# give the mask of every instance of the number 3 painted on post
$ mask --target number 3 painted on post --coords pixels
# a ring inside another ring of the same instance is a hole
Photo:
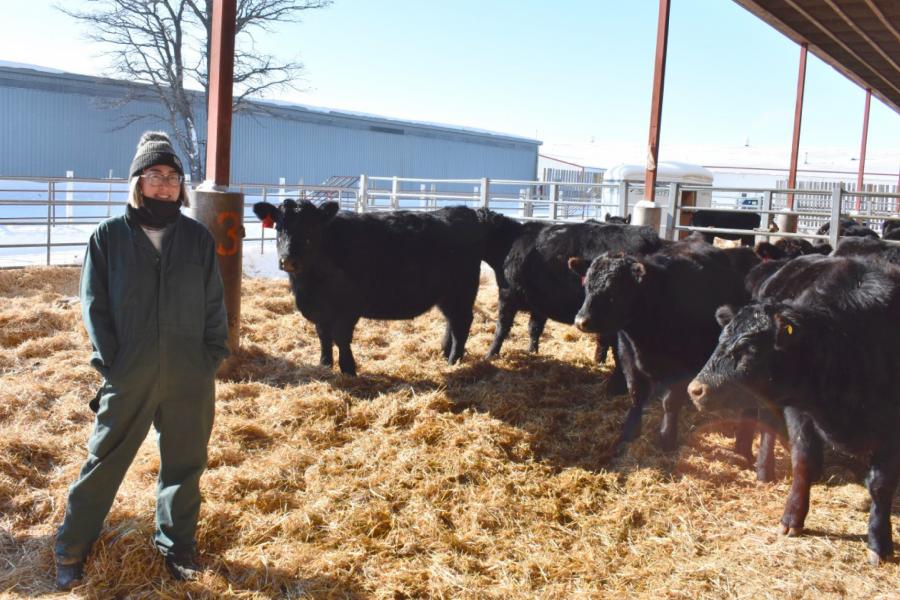
[[[226,248],[221,244],[217,244],[216,251],[218,255],[225,256],[231,256],[237,254],[239,246],[239,238],[238,234],[239,220],[237,211],[225,211],[218,214],[216,221],[219,225],[223,225],[226,221],[231,220],[232,225],[227,229],[226,234],[232,241],[231,248]]]

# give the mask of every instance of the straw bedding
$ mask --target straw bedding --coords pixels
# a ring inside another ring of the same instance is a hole
[[[611,365],[593,365],[593,341],[568,326],[549,323],[540,355],[527,354],[527,316],[521,314],[500,359],[481,361],[491,341],[497,289],[484,277],[465,361],[449,368],[438,353],[444,322],[436,311],[409,322],[360,322],[353,345],[362,376],[350,379],[317,366],[318,344],[313,327],[295,311],[286,281],[244,280],[242,350],[218,387],[217,413],[198,535],[201,559],[210,568],[199,581],[180,585],[167,577],[152,544],[154,492],[158,461],[152,432],[131,468],[88,563],[86,583],[73,593],[86,598],[793,598],[900,598],[900,569],[895,562],[875,569],[865,565],[866,492],[851,461],[829,460],[825,483],[815,486],[807,536],[783,539],[776,530],[789,482],[789,459],[779,447],[776,484],[759,484],[730,448],[734,423],[684,411],[681,449],[668,456],[652,443],[660,415],[656,405],[645,416],[644,434],[624,456],[613,457],[610,449],[628,405],[624,396],[607,398],[604,384]],[[76,300],[78,269],[41,268],[0,272],[0,593],[6,598],[39,597],[53,592],[52,539],[64,508],[66,490],[79,470],[92,420],[87,404],[100,380],[87,363],[89,346]]]

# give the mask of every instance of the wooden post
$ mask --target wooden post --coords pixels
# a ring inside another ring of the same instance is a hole
[[[799,141],[801,129],[803,101],[805,86],[805,77],[807,57],[807,44],[802,44],[799,63],[794,122],[788,182],[788,188],[795,189],[797,182],[797,167],[799,148]],[[787,199],[787,209],[792,212],[794,205],[794,195],[790,193]]]
[[[860,154],[859,159],[859,165],[857,181],[857,193],[864,191],[864,178],[868,128],[869,122],[869,117],[871,98],[871,89],[866,89],[866,97]],[[858,213],[861,207],[862,196],[856,195],[855,209]]]
[[[655,64],[651,106],[651,113],[647,161],[645,177],[644,199],[651,203],[655,202],[655,194],[658,157],[658,149],[660,137],[660,126],[664,86],[667,46],[670,0],[659,0],[659,9]]]

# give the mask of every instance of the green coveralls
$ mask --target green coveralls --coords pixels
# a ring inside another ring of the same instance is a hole
[[[84,559],[99,533],[119,487],[152,422],[156,428],[161,467],[158,475],[155,543],[164,555],[193,552],[200,503],[199,480],[207,462],[207,445],[213,424],[215,371],[227,354],[227,325],[222,282],[218,268],[213,237],[203,225],[181,214],[166,230],[159,253],[139,225],[125,216],[104,220],[92,234],[85,255],[81,283],[82,316],[93,346],[92,365],[106,378],[94,402],[99,401],[94,429],[88,443],[88,457],[69,494],[65,519],[58,532],[55,549],[58,559],[67,562]]]

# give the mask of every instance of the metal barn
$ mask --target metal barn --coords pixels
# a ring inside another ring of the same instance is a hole
[[[285,181],[289,184],[315,185],[337,176],[371,175],[428,178],[535,180],[540,142],[532,139],[460,127],[408,121],[314,107],[260,100],[253,103],[250,111],[236,114],[233,121],[231,179],[237,183]],[[81,178],[125,177],[139,134],[146,129],[167,128],[159,106],[146,89],[124,81],[73,74],[30,66],[0,62],[0,176],[65,176],[68,170]],[[196,113],[201,131],[205,130],[206,116],[201,94],[195,95]],[[123,126],[131,116],[140,114],[160,115]],[[115,104],[129,93],[137,99],[121,107]]]

